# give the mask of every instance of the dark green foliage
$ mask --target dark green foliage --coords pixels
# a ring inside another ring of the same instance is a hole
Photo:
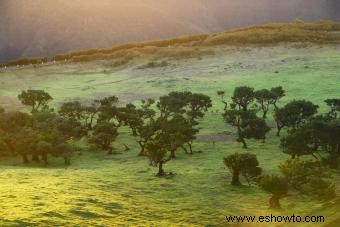
[[[28,155],[32,155],[32,161],[39,161],[39,157],[38,159],[35,152],[36,150],[36,146],[39,140],[39,134],[36,132],[30,129],[26,128],[24,128],[14,134],[10,143],[11,148],[13,149],[14,153],[20,155],[22,158],[24,163],[28,163],[29,162]]]
[[[289,131],[287,136],[281,138],[281,142],[280,146],[282,147],[284,152],[290,155],[294,158],[303,155],[310,155],[317,151],[318,146],[315,143],[315,141],[313,137],[313,131],[312,129],[309,125],[305,125],[301,127],[296,129],[293,129]]]
[[[260,106],[261,109],[263,114],[262,113],[262,118],[265,119],[267,115],[268,110],[269,112],[269,107],[272,102],[273,98],[273,96],[271,92],[267,89],[263,89],[255,91],[254,95],[255,99]]]
[[[195,120],[203,118],[205,114],[212,105],[212,101],[210,97],[206,95],[197,93],[192,93],[194,94],[189,94],[188,101],[188,107],[187,114],[191,122],[194,122]]]
[[[212,101],[210,97],[206,95],[197,93],[190,93],[188,96],[188,105],[186,109],[186,113],[187,117],[186,117],[191,125],[191,127],[198,125],[198,120],[203,118],[208,110],[208,109],[212,107]],[[192,135],[191,141],[190,139],[187,143],[189,147],[189,150],[190,154],[193,154],[192,146],[193,140],[197,137],[193,136]],[[199,131],[197,128],[194,132],[196,135]]]
[[[32,108],[31,111],[32,113],[35,112],[42,110],[47,110],[48,108],[48,104],[52,99],[52,97],[46,92],[42,90],[29,90],[25,91],[22,91],[22,93],[18,95],[18,98],[24,106],[25,105],[29,106]]]
[[[119,99],[115,96],[109,96],[111,97],[106,97],[100,100],[97,100],[94,102],[99,104],[98,111],[99,111],[98,122],[103,121],[111,122],[115,124],[116,127],[119,127],[121,124],[121,122],[119,118],[119,109],[117,106]]]
[[[271,104],[272,105],[273,105],[275,109],[278,109],[277,104],[278,100],[285,96],[285,92],[282,87],[274,87],[269,90],[267,89],[263,89],[255,91],[254,96],[256,101],[260,106],[260,108],[262,112],[262,118],[265,119],[269,110]]]
[[[193,128],[191,122],[180,115],[175,115],[175,116],[168,120],[160,118],[158,121],[159,121],[161,137],[162,137],[163,146],[170,151],[171,155],[171,158],[176,158],[176,157],[175,153],[178,148],[183,146],[186,143],[195,139],[195,135],[198,131],[199,130]]]
[[[236,186],[241,185],[241,183],[238,176],[242,175],[248,182],[248,184],[251,180],[255,180],[258,176],[260,176],[262,169],[258,166],[259,164],[255,154],[246,153],[238,154],[240,153],[236,153],[234,154],[227,156],[229,157],[224,158],[224,163],[229,169],[232,174],[232,180],[231,184]]]
[[[28,161],[27,154],[31,151],[22,150],[26,147],[23,145],[18,144],[24,142],[19,140],[24,137],[30,132],[25,131],[25,129],[29,123],[30,117],[28,114],[19,112],[7,112],[0,115],[0,126],[1,140],[5,143],[3,147],[3,152],[6,151],[6,155],[22,154],[25,163],[29,162]]]
[[[185,112],[185,107],[188,103],[188,98],[190,94],[190,92],[172,92],[167,95],[159,97],[159,103],[158,101],[157,106],[161,113],[161,117],[167,118],[172,114],[184,114]]]
[[[331,110],[328,115],[332,118],[337,118],[338,114],[339,111],[340,113],[340,99],[326,99],[325,101],[327,105],[331,108]]]
[[[256,101],[260,106],[260,108],[262,112],[262,118],[265,119],[267,118],[267,114],[271,105],[273,105],[275,110],[278,110],[277,103],[281,98],[285,96],[285,92],[282,87],[274,87],[269,90],[267,89],[263,89],[255,91],[254,96]]]
[[[252,116],[251,113],[245,121],[245,125],[242,126],[243,130],[242,135],[243,138],[251,139],[249,138],[265,140],[265,137],[268,132],[269,132],[270,128],[269,128],[264,120],[254,116]]]
[[[253,102],[254,98],[254,88],[249,87],[245,86],[240,86],[242,87],[236,87],[234,90],[234,92],[232,98],[233,104],[236,105],[239,110],[247,111],[249,107],[249,105]]]
[[[78,101],[75,101],[71,102],[67,102],[62,104],[58,113],[64,118],[69,119],[75,121],[77,121],[83,125],[85,129],[92,130],[93,125],[95,119],[98,112],[98,108],[97,106],[98,102],[94,103],[93,104],[89,106],[83,105]]]
[[[176,115],[181,115],[188,120],[186,124],[189,123],[193,129],[198,124],[197,120],[203,118],[205,114],[212,105],[210,97],[203,94],[196,93],[192,93],[187,91],[184,92],[172,92],[165,96],[162,96],[157,104],[157,106],[160,111],[160,117],[165,119],[165,120]],[[185,142],[189,145],[190,154],[194,153],[193,152],[192,147],[192,143],[195,138],[194,136],[190,137],[193,138]],[[195,134],[196,134],[200,131],[194,130]],[[188,150],[183,146],[182,146],[185,151]],[[187,127],[188,125],[184,126]]]
[[[249,108],[253,101],[255,97],[254,89],[250,87],[242,86],[244,87],[236,87],[233,94],[231,108],[226,110],[223,116],[226,122],[237,129],[237,141],[243,143],[243,148],[247,148],[247,144],[245,139],[261,139],[264,141],[267,133],[270,129],[267,125],[264,119],[259,118],[256,114],[256,110]]]
[[[280,209],[281,208],[280,203],[280,199],[286,196],[287,196],[288,190],[288,182],[286,178],[274,175],[266,175],[268,176],[264,176],[260,181],[260,184],[261,188],[267,192],[271,193],[272,195],[269,201],[270,208],[276,209]]]
[[[56,146],[54,150],[53,148],[53,154],[58,157],[63,157],[65,165],[69,165],[72,163],[70,162],[74,151],[73,147],[68,143],[64,142],[66,143],[61,143]]]
[[[135,135],[137,139],[137,141],[140,147],[140,150],[139,155],[141,156],[145,155],[145,146],[148,141],[151,140],[152,136],[154,136],[155,132],[159,127],[154,120],[149,121],[151,122],[146,122],[136,127],[136,133]]]
[[[323,150],[325,150],[328,154],[327,162],[328,162],[330,167],[335,169],[336,168],[337,168],[340,162],[340,119],[333,119],[329,120],[326,118],[321,119],[314,119],[312,122],[312,126],[314,134],[314,136],[319,144]]]
[[[115,124],[108,122],[102,121],[97,124],[94,128],[92,137],[90,138],[90,142],[94,144],[99,147],[99,148],[108,152],[108,154],[113,154],[112,142],[115,141],[115,140],[118,135],[117,129],[115,125]]]
[[[72,102],[67,102],[62,104],[59,111],[58,110],[59,115],[65,118],[75,119],[77,120],[81,120],[82,116],[83,108],[80,102],[79,101],[76,101]]]
[[[45,165],[49,164],[48,163],[48,155],[51,154],[55,156],[64,158],[66,166],[70,161],[71,155],[68,155],[68,152],[59,152],[55,150],[58,145],[67,143],[67,141],[74,138],[78,139],[86,135],[86,131],[79,122],[74,119],[67,119],[63,118],[52,112],[41,111],[33,113],[29,124],[29,127],[35,131],[39,134],[39,139],[36,146],[36,149],[33,153],[33,161],[40,161],[40,157]]]
[[[171,160],[171,158],[168,154],[168,150],[163,146],[163,142],[161,138],[154,140],[152,140],[146,143],[146,148],[147,154],[151,162],[152,163],[157,166],[158,166],[158,171],[157,176],[162,176],[166,175],[164,169],[163,170],[163,165],[167,162]]]
[[[287,179],[291,187],[303,194],[310,196],[317,199],[324,200],[331,199],[335,197],[335,188],[334,184],[330,181],[331,177],[331,172],[318,161],[305,160],[295,159],[291,159],[280,165],[280,169],[281,171]]]
[[[156,112],[152,109],[152,105],[156,102],[152,99],[147,100],[142,100],[142,104],[140,108],[138,108],[132,104],[125,105],[127,106],[121,109],[120,114],[120,118],[124,123],[126,125],[130,127],[132,131],[132,134],[136,139],[141,149],[139,153],[140,156],[145,155],[145,145],[151,138],[154,134],[157,129],[157,125],[155,121]]]
[[[63,120],[54,113],[52,112],[43,111],[41,112],[36,112],[32,114],[28,126],[39,133],[40,134],[40,138],[41,140],[49,143],[54,145],[58,143],[63,142],[70,138],[72,136],[66,136],[69,134],[69,130],[65,133],[59,129],[60,124],[63,124]]]
[[[271,91],[271,104],[275,107],[273,108],[278,109],[277,104],[278,101],[285,96],[285,92],[281,86],[277,86],[279,87],[275,87],[271,88],[270,93]]]
[[[9,151],[10,149],[4,138],[0,138],[0,157],[7,156],[9,155]],[[2,133],[1,130],[0,133]]]
[[[28,124],[30,117],[28,114],[16,111],[14,112],[7,112],[0,115],[0,128],[7,132],[15,132],[18,128],[22,128],[26,126]]]
[[[66,119],[60,118],[60,121],[57,126],[60,133],[66,138],[72,138],[79,139],[87,135],[87,130],[79,121],[72,119]]]
[[[238,136],[237,140],[238,142],[242,142],[243,146],[243,148],[247,148],[247,144],[245,140],[246,139],[265,139],[266,135],[269,131],[270,129],[267,125],[265,121],[257,116],[255,111],[251,110],[246,110],[248,111],[232,109],[231,110],[227,110],[223,115],[224,118],[226,122],[234,127],[236,127],[237,131],[237,136]]]
[[[154,123],[152,135],[146,143],[145,147],[146,149],[146,153],[150,160],[151,164],[159,167],[159,171],[157,175],[160,176],[166,175],[163,169],[163,165],[167,162],[176,157],[175,153],[177,149],[181,147],[190,140],[194,139],[196,134],[197,130],[193,128],[191,124],[187,119],[182,116],[178,114],[174,116],[169,119],[163,117],[159,117]]]
[[[319,106],[313,104],[312,102],[304,100],[295,100],[288,103],[283,107],[276,110],[275,113],[275,119],[277,124],[277,128],[278,130],[277,135],[279,135],[282,128],[286,127],[289,128],[296,128],[300,126],[304,123],[315,114],[317,113],[317,108],[318,110]]]
[[[293,158],[297,156],[306,155],[312,155],[316,157],[314,154],[318,154],[320,150],[324,151],[329,155],[325,158],[331,168],[337,168],[340,160],[340,120],[331,118],[327,115],[325,116],[318,116],[311,118],[308,122],[303,124],[297,128],[293,128],[288,131],[288,135],[281,139],[281,147],[283,148],[284,152],[290,154]]]
[[[48,154],[55,154],[54,148],[59,144],[64,143],[73,136],[72,132],[74,129],[71,124],[65,123],[63,119],[59,117],[54,113],[49,111],[41,111],[39,112],[34,112],[30,115],[19,112],[9,112],[0,115],[0,129],[2,132],[1,140],[6,144],[7,155],[12,155],[16,154],[21,156],[24,162],[27,163],[31,160],[27,157],[32,154],[32,161],[38,162],[43,161],[46,166],[48,163],[47,158]],[[64,131],[60,129],[62,125],[68,126]],[[69,162],[69,158],[67,158],[67,162]]]
[[[45,167],[48,163],[48,154],[52,153],[53,149],[53,145],[51,143],[44,141],[39,141],[36,146],[36,151],[38,155],[41,155],[42,159],[43,163],[44,161]]]

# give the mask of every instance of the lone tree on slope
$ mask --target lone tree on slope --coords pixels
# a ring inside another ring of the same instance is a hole
[[[263,177],[260,182],[260,185],[262,189],[272,194],[271,198],[269,200],[269,204],[270,208],[277,209],[281,209],[280,203],[280,199],[286,196],[287,196],[288,190],[288,182],[286,178],[274,175],[270,175]]]
[[[232,174],[232,179],[231,184],[237,186],[241,185],[241,183],[239,179],[240,174],[241,175],[247,179],[248,183],[252,180],[253,180],[260,175],[262,171],[260,167],[259,168],[259,163],[256,157],[256,155],[248,153],[244,153],[240,154],[238,153],[234,153],[236,154],[229,155],[228,157],[224,158],[224,163],[229,169]]]
[[[32,113],[35,112],[48,109],[48,104],[52,99],[52,97],[46,92],[42,90],[29,90],[25,91],[22,91],[22,93],[18,95],[18,99],[20,100],[23,105],[31,106],[32,109],[31,110]]]

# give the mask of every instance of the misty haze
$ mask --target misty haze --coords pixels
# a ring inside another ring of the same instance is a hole
[[[20,57],[47,56],[72,50],[76,50],[103,47],[110,47],[116,44],[138,41],[152,40],[192,34],[211,33],[221,32],[229,29],[258,24],[278,22],[287,22],[299,19],[308,21],[327,20],[340,20],[340,2],[336,0],[287,0],[283,1],[269,0],[164,0],[101,0],[100,4],[90,0],[37,0],[31,1],[9,0],[1,0],[0,5],[0,62],[16,59]]]

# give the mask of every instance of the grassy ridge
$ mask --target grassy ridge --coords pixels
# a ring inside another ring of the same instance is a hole
[[[210,36],[203,43],[207,45],[232,44],[236,45],[243,44],[273,44],[283,42],[307,42],[323,44],[330,43],[338,43],[340,40],[340,35],[333,32],[340,32],[340,24],[333,23],[329,22],[309,23],[305,23],[301,21],[297,21],[289,24],[272,24],[257,26],[226,32],[221,33]]]
[[[281,24],[271,24],[255,26],[211,35],[204,34],[200,35],[179,37],[171,39],[159,40],[125,44],[103,49],[92,49],[81,51],[74,51],[67,53],[54,56],[50,58],[37,58],[33,59],[25,58],[12,61],[1,65],[2,67],[9,66],[37,64],[49,61],[66,61],[83,62],[99,60],[115,59],[124,64],[137,57],[145,57],[145,55],[151,54],[155,57],[162,58],[170,57],[177,58],[186,58],[199,57],[203,55],[212,54],[212,50],[202,50],[203,47],[208,48],[215,45],[237,45],[258,44],[256,45],[272,44],[284,42],[288,43],[297,42],[306,42],[322,44],[340,43],[340,24],[331,22],[322,22],[308,23],[301,21],[294,21],[296,22]]]

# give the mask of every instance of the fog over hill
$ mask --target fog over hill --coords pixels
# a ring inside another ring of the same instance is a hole
[[[137,41],[166,38],[189,34],[221,32],[228,29],[257,24],[276,22],[287,22],[296,19],[302,19],[307,21],[324,20],[331,20],[340,21],[340,0],[287,0],[283,1],[273,0],[160,0],[102,0],[98,1],[82,0],[0,0],[0,62],[26,56],[50,55],[75,50],[102,47],[109,47],[115,44]]]

